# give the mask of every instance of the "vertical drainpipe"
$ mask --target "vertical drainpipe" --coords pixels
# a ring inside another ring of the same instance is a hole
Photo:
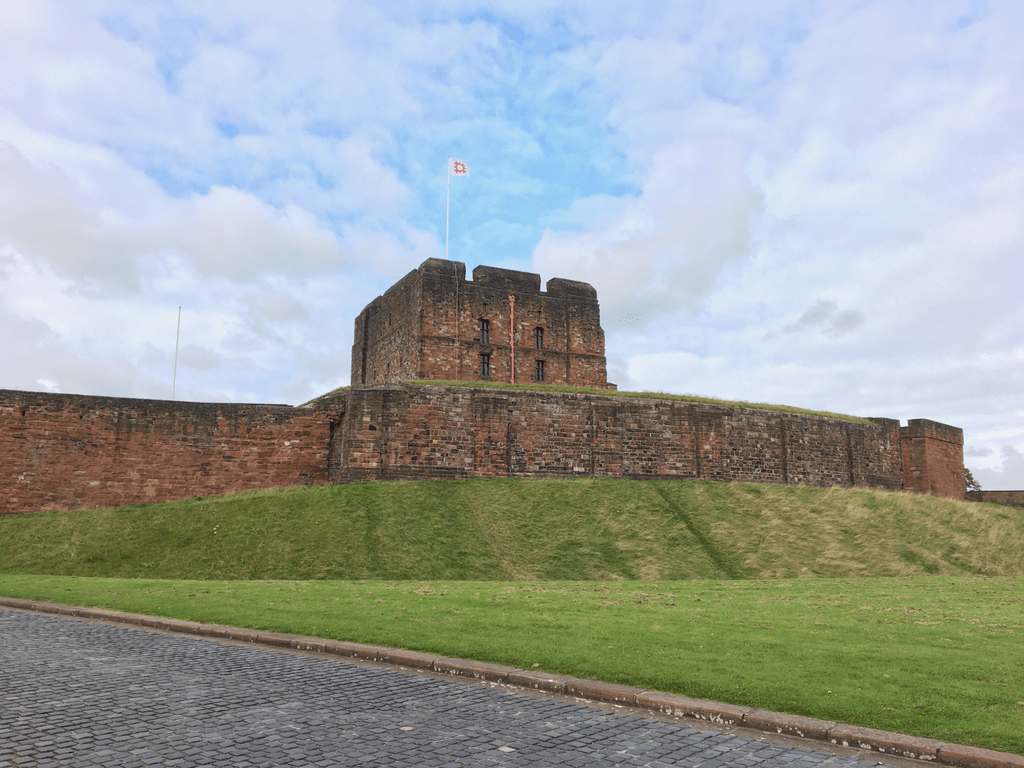
[[[515,335],[514,302],[514,295],[509,294],[510,314],[510,340],[511,360],[510,383],[515,384],[515,363],[514,340]]]
[[[461,380],[461,348],[459,332],[460,313],[459,290],[459,277],[457,269],[454,274],[456,287],[455,298],[455,330],[456,352],[457,359],[456,362],[456,380]]]

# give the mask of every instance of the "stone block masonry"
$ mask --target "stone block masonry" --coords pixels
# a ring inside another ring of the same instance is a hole
[[[474,268],[471,280],[466,280],[466,265],[462,263],[430,258],[371,303],[356,318],[352,362],[352,384],[359,387],[397,384],[409,380],[456,380],[564,384],[614,389],[607,381],[604,342],[596,291],[587,283],[557,278],[549,279],[543,292],[538,274],[484,266]]]
[[[963,431],[958,428],[925,419],[913,419],[908,421],[908,426],[901,429],[905,468],[904,489],[946,498],[963,500],[966,496],[965,473],[963,459]]]
[[[68,510],[176,499],[252,489],[326,482],[332,414],[322,409],[298,409],[287,406],[210,404],[23,392],[0,390],[0,514],[48,509]]]
[[[575,477],[686,478],[902,490],[904,471],[899,421],[879,418],[868,424],[825,417],[675,400],[406,384],[398,387],[350,390],[345,395],[345,419],[331,446],[329,477],[334,481],[488,477]]]
[[[177,499],[261,488],[318,483],[433,478],[566,477],[684,478],[902,490],[907,477],[917,484],[907,489],[957,498],[957,466],[962,479],[962,436],[957,428],[918,419],[903,429],[895,419],[875,419],[869,423],[716,404],[584,394],[409,384],[386,387],[351,389],[319,399],[307,407],[210,404],[0,391],[0,513],[81,509]]]
[[[976,501],[997,503],[1021,509],[1024,509],[1024,490],[1016,490],[990,491],[982,490],[980,491],[971,491],[966,494],[967,500]]]

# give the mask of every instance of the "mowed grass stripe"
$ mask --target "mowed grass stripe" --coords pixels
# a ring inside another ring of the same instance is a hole
[[[378,579],[569,580],[834,577],[940,575],[1024,576],[1024,513],[1001,505],[951,501],[904,493],[677,480],[638,481],[615,479],[498,479],[365,484],[282,489],[119,508],[0,516],[0,573],[37,573],[105,577],[183,579]]]
[[[0,594],[388,646],[608,681],[1024,754],[1024,579],[933,576],[912,578],[859,579],[519,582],[428,581],[171,581],[0,575]]]

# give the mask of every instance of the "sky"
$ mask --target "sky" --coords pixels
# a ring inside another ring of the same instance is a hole
[[[348,382],[354,318],[366,304],[427,258],[444,258],[447,158],[464,160],[471,175],[451,181],[450,259],[588,281],[598,289],[611,379],[620,389],[664,391],[899,419],[926,418],[964,428],[966,464],[985,489],[1024,489],[1024,45],[1024,3],[971,1],[557,2],[153,2],[6,0],[0,33],[0,389],[214,402],[301,403]]]

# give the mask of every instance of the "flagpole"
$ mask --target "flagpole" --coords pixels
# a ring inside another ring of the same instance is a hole
[[[180,336],[180,327],[181,307],[179,307],[176,336],[175,354],[174,363],[174,371],[172,381],[172,401],[176,400],[175,399],[176,375],[176,371],[178,356],[178,347]]]
[[[448,260],[449,256],[449,232],[450,210],[450,181],[451,157],[449,154],[447,164],[447,190],[446,213],[446,252],[445,259]]]

